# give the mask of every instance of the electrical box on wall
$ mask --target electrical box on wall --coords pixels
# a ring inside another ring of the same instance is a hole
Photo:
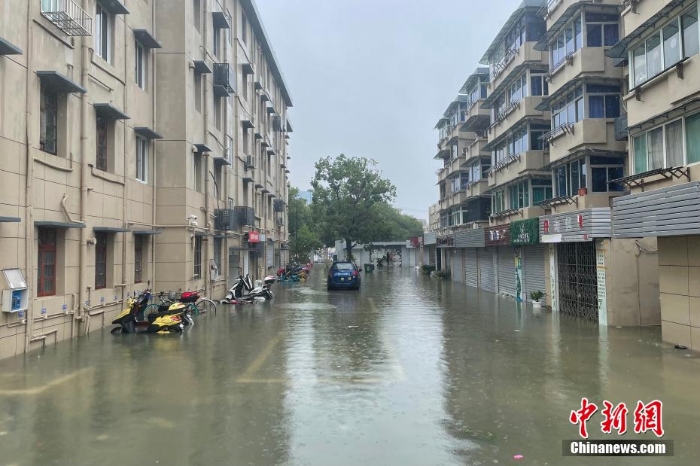
[[[28,291],[26,281],[20,269],[4,269],[3,272],[9,289],[4,289],[2,293],[2,312],[12,313],[25,312],[28,308]]]

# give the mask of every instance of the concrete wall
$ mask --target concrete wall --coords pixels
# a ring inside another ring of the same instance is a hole
[[[658,238],[659,256],[659,279],[661,303],[662,334],[664,340],[671,343],[683,345],[696,350],[700,349],[700,237],[696,236],[686,237]]]

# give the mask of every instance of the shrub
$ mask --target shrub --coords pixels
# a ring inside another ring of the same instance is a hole
[[[533,301],[540,301],[545,295],[542,291],[538,290],[530,293],[530,296]]]
[[[436,270],[436,267],[433,265],[423,265],[422,268],[423,273],[426,275],[430,275],[431,273],[432,272]]]

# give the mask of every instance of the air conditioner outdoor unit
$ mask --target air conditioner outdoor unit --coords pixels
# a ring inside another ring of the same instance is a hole
[[[247,155],[246,158],[246,162],[245,164],[247,169],[252,169],[256,168],[255,165],[255,157],[252,155]]]

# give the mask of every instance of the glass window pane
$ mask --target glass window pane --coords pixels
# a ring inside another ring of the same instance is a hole
[[[567,54],[572,53],[575,51],[574,44],[574,33],[573,28],[567,28],[565,32],[566,42],[566,52]]]
[[[665,67],[668,67],[678,62],[681,58],[681,49],[680,36],[678,22],[674,21],[663,29],[664,45],[664,57]]]
[[[661,43],[660,33],[657,32],[647,40],[647,69],[650,78],[660,73],[663,69]]]
[[[575,39],[576,50],[580,49],[582,46],[582,31],[581,18],[577,18],[574,23]]]
[[[635,86],[641,84],[647,80],[646,59],[645,49],[645,45],[643,44],[634,50],[633,54],[634,78],[634,82]]]
[[[587,24],[587,47],[601,47],[603,44],[602,29],[602,25],[598,24]]]
[[[610,181],[622,178],[624,175],[624,171],[622,167],[609,167],[608,170],[608,181]],[[624,187],[617,183],[612,183],[608,185],[609,191],[623,191]]]
[[[612,46],[616,44],[619,40],[619,25],[616,23],[613,24],[606,24],[602,27],[604,27],[604,46]]]
[[[579,98],[576,102],[577,110],[577,121],[581,120],[585,118],[584,111],[584,102],[583,98]]]
[[[659,128],[652,130],[647,133],[648,139],[647,146],[648,144],[649,162],[649,170],[663,168],[664,159],[663,158],[663,128]]]
[[[607,192],[607,168],[592,168],[592,188],[593,192]]]
[[[686,147],[688,163],[700,162],[700,112],[686,118]]]
[[[578,190],[581,186],[580,184],[579,171],[579,161],[571,163],[570,175],[571,191],[572,195],[576,194]]]
[[[556,174],[556,178],[557,196],[563,196],[567,195],[567,173],[566,166],[562,166],[557,169]]]
[[[665,126],[666,158],[666,163],[668,167],[676,167],[683,166],[683,124],[682,120],[677,120]]]
[[[634,139],[634,174],[644,173],[647,169],[647,138],[645,133],[640,136],[636,136]]]
[[[576,107],[574,103],[573,102],[567,106],[567,119],[568,123],[572,124],[576,122],[577,121],[576,116]]]
[[[605,118],[605,109],[604,96],[600,95],[590,95],[589,98],[589,118]]]
[[[683,39],[684,53],[685,57],[692,57],[700,52],[700,46],[698,26],[697,24],[698,18],[697,11],[693,10],[682,16]]]
[[[587,165],[584,158],[580,162],[580,186],[583,187],[588,187],[587,182]]]
[[[605,95],[605,118],[616,118],[620,116],[620,95]]]

